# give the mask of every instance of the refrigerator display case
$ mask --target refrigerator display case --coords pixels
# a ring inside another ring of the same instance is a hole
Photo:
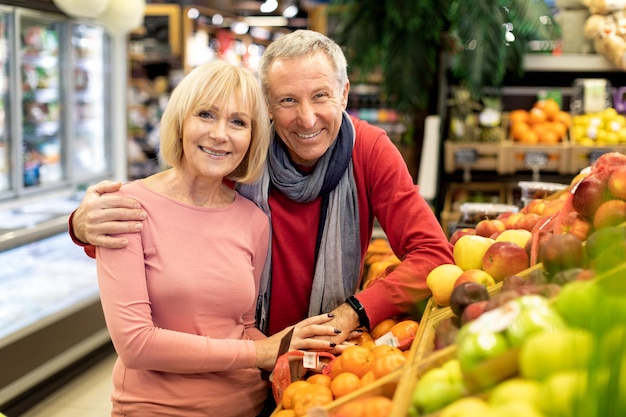
[[[125,61],[126,52],[121,42],[112,40],[103,28],[90,22],[71,18],[63,14],[20,7],[0,6],[0,266],[0,363],[0,412],[15,410],[15,402],[26,400],[38,386],[45,384],[93,352],[110,343],[99,300],[95,264],[70,238],[67,232],[68,215],[78,206],[86,187],[103,179],[125,180],[125,173],[112,165],[127,141],[116,132],[124,131],[125,108],[110,93],[125,76],[126,66],[117,64]]]

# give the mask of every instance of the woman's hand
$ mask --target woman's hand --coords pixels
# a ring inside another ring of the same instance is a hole
[[[257,355],[256,366],[262,369],[271,370],[274,366],[278,357],[278,353],[282,338],[293,328],[293,332],[289,348],[290,350],[331,351],[335,346],[334,342],[330,342],[330,337],[342,332],[327,323],[331,321],[333,317],[329,313],[308,318],[298,323],[294,326],[288,328],[265,339],[255,341]],[[317,338],[321,336],[326,336],[326,338]]]
[[[142,221],[146,216],[145,212],[137,201],[130,198],[107,195],[120,189],[122,183],[105,180],[88,188],[81,203],[74,213],[72,220],[72,227],[74,235],[80,241],[96,246],[111,248],[121,248],[128,245],[128,240],[121,238],[116,238],[109,235],[141,231]]]

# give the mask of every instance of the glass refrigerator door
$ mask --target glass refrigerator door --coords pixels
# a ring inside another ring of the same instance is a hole
[[[8,110],[9,104],[9,63],[8,56],[10,47],[9,24],[9,15],[0,10],[0,191],[6,191],[11,187],[10,144],[10,135],[9,114]]]
[[[61,137],[61,70],[60,47],[60,23],[37,16],[20,14],[20,38],[19,51],[21,59],[22,112],[23,156],[23,187],[60,183],[66,175],[63,168],[63,153]]]
[[[108,166],[106,135],[107,129],[107,119],[105,87],[106,78],[105,57],[107,44],[104,30],[100,27],[83,24],[73,25],[71,40],[72,45],[73,79],[73,93],[71,129],[73,129],[74,148],[71,162],[77,179],[84,179],[106,173]]]

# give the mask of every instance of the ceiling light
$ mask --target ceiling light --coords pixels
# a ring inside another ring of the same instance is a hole
[[[291,5],[284,9],[284,10],[282,14],[284,18],[292,18],[297,15],[298,11],[299,11],[297,6],[293,5]]]
[[[277,0],[266,0],[265,2],[260,5],[260,11],[263,13],[270,13],[274,12],[277,8],[278,4]]]
[[[244,17],[244,21],[250,26],[287,26],[288,21],[285,17],[279,16],[248,16]]]
[[[249,29],[249,25],[245,22],[237,21],[238,22],[234,22],[231,26],[231,30],[235,33],[241,35],[247,33]]]

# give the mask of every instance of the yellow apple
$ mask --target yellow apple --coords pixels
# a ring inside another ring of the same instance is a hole
[[[494,239],[477,235],[464,235],[455,242],[453,249],[454,263],[464,270],[475,269],[482,269],[482,260],[486,251],[495,241]]]
[[[506,241],[516,243],[519,247],[525,248],[528,241],[532,238],[532,234],[529,230],[521,229],[509,229],[499,234],[495,241]]]
[[[454,288],[454,284],[459,276],[463,273],[463,269],[455,264],[443,264],[434,268],[427,276],[426,283],[432,294],[433,300],[440,306],[444,307],[449,306],[450,296]]]

